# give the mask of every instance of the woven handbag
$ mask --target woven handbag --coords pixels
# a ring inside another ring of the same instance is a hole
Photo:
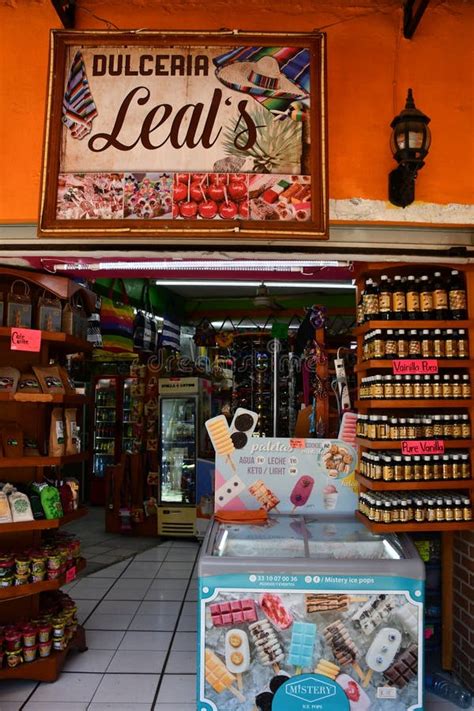
[[[100,316],[103,350],[113,353],[134,353],[133,342],[134,309],[129,304],[129,299],[122,279],[116,279],[112,283],[107,296],[102,298]],[[115,283],[119,283],[121,294],[121,301],[114,297],[113,292]]]

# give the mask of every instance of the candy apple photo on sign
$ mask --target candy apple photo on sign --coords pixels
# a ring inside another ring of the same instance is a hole
[[[325,37],[323,33],[288,34],[211,32],[207,33],[120,32],[85,32],[51,31],[52,48],[42,182],[39,236],[84,238],[102,236],[131,238],[135,236],[175,242],[218,243],[237,232],[246,243],[276,239],[295,244],[327,238],[327,179],[325,107]]]

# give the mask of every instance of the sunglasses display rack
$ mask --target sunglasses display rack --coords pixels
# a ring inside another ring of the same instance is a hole
[[[290,435],[290,422],[294,422],[294,412],[295,408],[294,397],[295,389],[293,380],[294,374],[290,364],[289,340],[276,339],[268,334],[246,332],[235,336],[232,349],[233,365],[233,379],[232,408],[234,413],[239,407],[256,412],[259,417],[255,432],[262,436],[273,436],[286,437]]]

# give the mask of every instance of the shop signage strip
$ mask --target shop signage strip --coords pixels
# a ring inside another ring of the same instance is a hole
[[[85,32],[53,31],[39,237],[149,236],[156,239],[182,241],[201,235],[203,240],[228,242],[229,235],[237,234],[254,239],[327,239],[327,177],[325,107],[325,35],[321,33],[236,33]]]

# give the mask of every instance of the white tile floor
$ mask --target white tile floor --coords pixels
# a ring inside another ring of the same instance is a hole
[[[199,548],[197,542],[176,541],[159,544],[148,550],[82,578],[66,588],[78,603],[80,618],[87,630],[88,651],[82,654],[71,652],[60,679],[53,684],[39,684],[27,681],[5,682],[0,683],[0,711],[183,711],[196,711],[195,693],[196,653],[196,615],[197,585],[195,563]],[[455,707],[434,697],[428,697],[425,707],[426,711],[455,711]]]

